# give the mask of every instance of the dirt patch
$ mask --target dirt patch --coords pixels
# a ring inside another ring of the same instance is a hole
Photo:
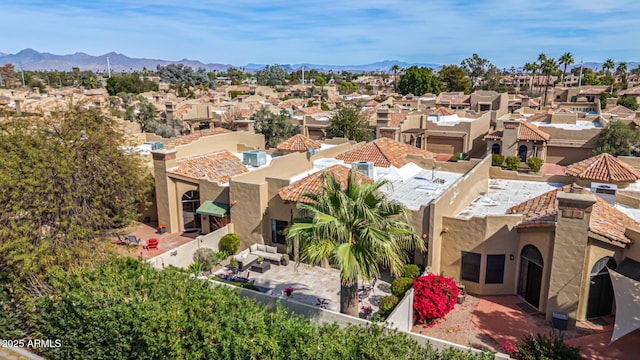
[[[412,332],[448,341],[462,345],[492,351],[499,351],[500,347],[492,338],[482,332],[472,321],[472,315],[480,299],[467,294],[464,304],[456,304],[455,308],[435,325],[427,328],[419,324],[413,326]]]

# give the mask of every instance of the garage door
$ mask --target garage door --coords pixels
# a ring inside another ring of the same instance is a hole
[[[430,136],[427,140],[427,150],[437,153],[448,153],[452,154],[463,151],[463,144],[464,138],[434,137]]]

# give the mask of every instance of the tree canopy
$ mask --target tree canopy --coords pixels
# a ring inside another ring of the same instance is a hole
[[[459,66],[455,65],[444,65],[438,72],[438,78],[442,84],[443,91],[454,92],[459,92],[461,91],[467,94],[470,92],[470,82],[465,73],[464,69]]]
[[[471,87],[473,91],[481,87],[482,83],[488,81],[488,75],[497,75],[497,68],[488,60],[484,58],[481,58],[478,54],[474,53],[471,57],[464,59],[461,63],[461,65],[470,79],[471,81]]]
[[[296,134],[300,133],[300,126],[292,124],[291,116],[288,111],[283,109],[279,114],[275,114],[263,107],[258,110],[251,116],[251,120],[255,120],[255,132],[264,135],[266,144],[270,147],[274,147],[283,140],[288,138]]]
[[[152,81],[148,78],[137,72],[125,73],[111,76],[107,81],[107,90],[110,96],[126,93],[138,94],[143,92],[152,91],[158,91],[158,84]]]
[[[412,94],[418,96],[429,93],[438,94],[441,90],[441,83],[430,68],[413,66],[404,71],[403,75],[400,75],[397,84],[397,92],[404,95],[411,93]]]
[[[157,73],[161,80],[170,84],[183,83],[191,86],[204,85],[211,88],[215,85],[210,78],[206,69],[200,68],[194,71],[191,67],[180,64],[170,64],[166,66],[158,65],[157,68]]]
[[[358,142],[372,140],[373,134],[368,122],[364,117],[358,108],[352,105],[343,105],[337,109],[334,115],[331,119],[331,123],[326,129],[327,137],[331,138],[336,137],[341,137],[356,141]]]
[[[597,139],[595,151],[597,153],[608,153],[615,156],[627,156],[631,155],[636,156],[640,155],[640,133],[621,121],[610,121],[606,128],[601,131]]]
[[[255,75],[256,76],[256,80],[259,85],[270,86],[282,85],[286,82],[287,72],[283,69],[277,64],[273,65],[267,65],[262,69],[257,71]]]
[[[73,244],[87,242],[115,226],[122,226],[137,218],[140,205],[150,189],[150,183],[140,159],[135,154],[128,154],[122,146],[127,144],[123,136],[116,129],[116,124],[97,110],[84,110],[78,105],[72,105],[69,110],[53,112],[51,116],[27,118],[7,118],[0,127],[0,194],[0,263],[11,267],[21,275],[30,276],[31,272],[44,273],[47,267],[75,261],[69,254]]]

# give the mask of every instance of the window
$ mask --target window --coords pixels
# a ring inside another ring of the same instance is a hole
[[[505,254],[501,255],[487,255],[487,259],[485,281],[486,284],[499,284],[503,283],[504,268],[505,262]]]
[[[271,242],[277,244],[286,244],[286,234],[285,230],[288,226],[288,222],[274,219],[272,219],[272,238]]]
[[[477,253],[467,252],[462,252],[462,264],[461,279],[479,283],[479,274],[480,270],[481,254]]]

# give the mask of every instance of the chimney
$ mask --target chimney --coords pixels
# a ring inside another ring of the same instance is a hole
[[[595,196],[581,187],[574,184],[566,192],[561,189],[557,191],[556,196],[557,210],[555,232],[551,253],[543,266],[550,266],[549,288],[546,313],[547,320],[551,320],[553,312],[560,312],[568,315],[570,328],[574,327],[578,313],[578,306],[583,280],[585,258],[587,255],[591,213],[597,200]],[[560,261],[550,261],[552,259]]]
[[[316,108],[321,108],[321,103],[318,101],[314,101],[313,103],[313,107]]]
[[[25,100],[20,99],[16,99],[14,100],[15,104],[15,107],[17,115],[20,116],[22,115],[22,108],[24,101]]]
[[[255,121],[251,120],[237,120],[234,122],[237,126],[237,131],[242,131],[247,132],[254,133],[254,127]]]
[[[607,98],[606,101],[606,108],[612,108],[616,106],[617,104],[618,98]]]
[[[166,122],[168,123],[172,123],[174,119],[175,105],[172,101],[167,101],[166,103],[165,101],[165,106]]]
[[[158,211],[158,222],[167,225],[167,231],[171,233],[179,229],[179,222],[177,214],[172,213],[171,209],[175,209],[179,206],[173,186],[167,175],[168,170],[176,166],[176,158],[177,152],[174,148],[173,150],[166,149],[152,151],[153,164],[155,179],[155,192]]]

